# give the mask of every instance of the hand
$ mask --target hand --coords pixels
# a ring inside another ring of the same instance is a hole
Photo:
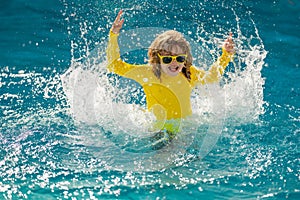
[[[119,33],[121,28],[122,28],[124,21],[124,19],[121,19],[121,16],[123,12],[124,11],[120,10],[112,26],[111,31],[116,34],[117,34]]]
[[[225,41],[223,45],[223,48],[229,53],[233,53],[231,54],[235,53],[234,44],[232,37],[232,32],[230,32],[228,37]]]

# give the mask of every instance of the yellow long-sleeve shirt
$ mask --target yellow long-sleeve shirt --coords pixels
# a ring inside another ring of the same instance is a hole
[[[169,76],[162,72],[161,76],[161,80],[155,76],[150,65],[141,65],[129,64],[121,60],[118,42],[118,35],[110,31],[108,46],[107,50],[108,70],[121,76],[135,80],[142,86],[146,95],[146,101],[148,110],[150,110],[154,113],[158,120],[183,118],[192,114],[190,96],[193,88],[198,84],[204,84],[216,82],[218,81],[220,76],[223,75],[225,69],[229,62],[231,61],[232,55],[223,49],[222,54],[207,72],[203,70],[200,70],[193,66],[190,67],[191,77],[190,81],[181,73],[173,77]]]

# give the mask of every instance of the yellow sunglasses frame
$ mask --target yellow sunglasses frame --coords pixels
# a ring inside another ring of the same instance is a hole
[[[182,54],[174,56],[169,55],[167,56],[163,56],[158,53],[158,56],[164,64],[169,64],[173,62],[174,59],[177,63],[184,63],[186,61],[187,55],[186,54]],[[165,58],[166,57],[171,57],[172,59],[173,60],[169,63],[167,63],[163,62],[163,58]],[[183,62],[178,62],[176,58],[178,57],[181,56],[185,57],[185,61]]]

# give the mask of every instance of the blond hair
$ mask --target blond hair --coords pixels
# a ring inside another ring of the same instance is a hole
[[[180,47],[183,52],[187,55],[187,59],[184,64],[184,69],[183,67],[182,72],[189,81],[190,79],[190,68],[192,64],[192,58],[190,46],[188,41],[184,38],[182,34],[178,32],[173,30],[169,30],[164,32],[156,37],[156,38],[152,43],[149,48],[148,52],[149,62],[153,67],[153,69],[152,67],[153,72],[158,79],[160,79],[161,75],[161,70],[160,59],[157,55],[164,52],[168,52],[171,53],[172,47],[176,45]]]

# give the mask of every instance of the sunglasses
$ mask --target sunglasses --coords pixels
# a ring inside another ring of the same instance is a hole
[[[158,55],[160,59],[161,59],[164,64],[170,64],[175,58],[176,62],[180,63],[184,63],[186,61],[187,55],[185,54],[173,56],[163,56],[159,54]]]

